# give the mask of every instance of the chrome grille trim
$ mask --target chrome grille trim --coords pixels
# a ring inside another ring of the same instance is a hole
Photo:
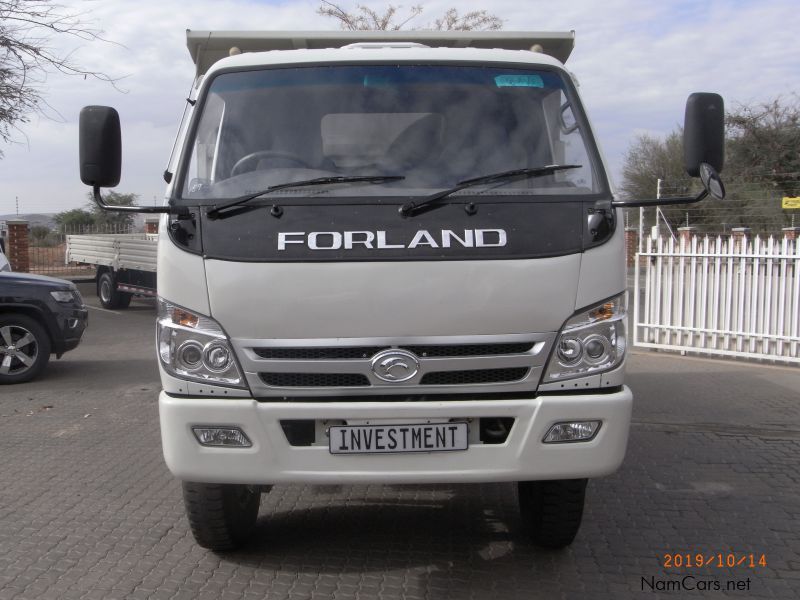
[[[369,358],[380,352],[389,348],[385,346],[340,346],[338,347],[256,347],[252,350],[261,358],[283,360],[307,360],[356,359]],[[453,357],[486,356],[514,354],[529,352],[533,346],[534,342],[520,342],[518,343],[484,344],[419,345],[398,346],[402,349],[407,350],[421,357]]]
[[[369,338],[278,340],[233,339],[232,343],[254,396],[258,398],[300,396],[372,395],[444,393],[465,394],[472,392],[489,393],[535,391],[556,336],[555,332],[501,335],[408,337],[398,338]],[[421,350],[429,347],[435,356],[414,352],[419,362],[419,372],[410,379],[401,383],[381,381],[373,374],[371,361],[374,355],[388,349]],[[362,381],[359,385],[336,386],[317,385],[306,387],[295,384],[310,375],[318,375],[321,381]],[[458,376],[456,372],[479,371],[502,371],[513,374],[528,373],[521,377],[499,379],[487,374],[487,382],[480,382],[480,376]],[[295,385],[268,385],[263,377],[264,373],[279,373]],[[438,374],[428,381],[444,382],[422,385],[424,376]],[[491,354],[471,354],[479,349]],[[294,359],[278,357],[296,356],[305,358]],[[524,350],[519,352],[501,353],[507,350]],[[460,355],[439,356],[442,352]],[[366,377],[367,385],[361,379],[357,375]],[[467,381],[452,384],[447,381]],[[450,378],[446,372],[455,372]]]

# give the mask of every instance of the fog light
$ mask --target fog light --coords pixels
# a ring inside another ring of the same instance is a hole
[[[600,427],[602,421],[575,421],[573,422],[567,422],[557,423],[550,428],[543,440],[544,443],[584,442],[589,441],[594,438]]]
[[[252,443],[243,431],[235,427],[193,427],[192,430],[199,443],[204,446],[219,447],[251,447]]]

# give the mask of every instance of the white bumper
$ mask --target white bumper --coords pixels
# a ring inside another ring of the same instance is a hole
[[[159,401],[162,442],[165,461],[172,474],[183,480],[203,482],[264,484],[296,482],[319,483],[421,483],[486,482],[597,477],[611,473],[619,467],[625,454],[632,407],[632,393],[625,386],[622,391],[602,394],[541,395],[534,399],[418,402],[259,402],[252,399],[230,399],[171,397],[162,391]],[[331,455],[326,446],[290,446],[280,424],[281,419],[371,420],[477,418],[482,417],[514,417],[516,422],[504,444],[472,445],[468,450],[459,452],[365,455]],[[190,428],[203,425],[239,426],[254,443],[251,448],[212,448],[200,446]],[[542,444],[546,431],[556,422],[571,420],[602,420],[597,436],[589,442]]]

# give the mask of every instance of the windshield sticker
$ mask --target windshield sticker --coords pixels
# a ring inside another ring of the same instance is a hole
[[[527,87],[544,88],[544,81],[540,75],[530,74],[504,74],[495,77],[495,83],[497,87]]]

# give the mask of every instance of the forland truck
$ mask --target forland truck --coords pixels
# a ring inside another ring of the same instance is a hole
[[[574,33],[452,32],[188,32],[186,40],[198,73],[168,168],[165,203],[158,207],[107,207],[100,190],[120,182],[121,124],[113,107],[88,106],[81,111],[80,172],[101,208],[162,213],[157,256],[158,283],[157,354],[163,388],[158,399],[163,453],[168,469],[181,480],[188,520],[198,544],[218,551],[238,547],[253,533],[261,496],[275,483],[315,484],[516,482],[524,531],[534,543],[556,549],[572,543],[580,525],[588,479],[613,473],[624,460],[633,396],[625,384],[626,272],[621,207],[695,202],[708,195],[721,198],[723,100],[715,93],[692,94],[687,101],[684,132],[686,169],[704,183],[698,196],[621,201],[615,194],[572,74],[563,66],[574,45]]]

